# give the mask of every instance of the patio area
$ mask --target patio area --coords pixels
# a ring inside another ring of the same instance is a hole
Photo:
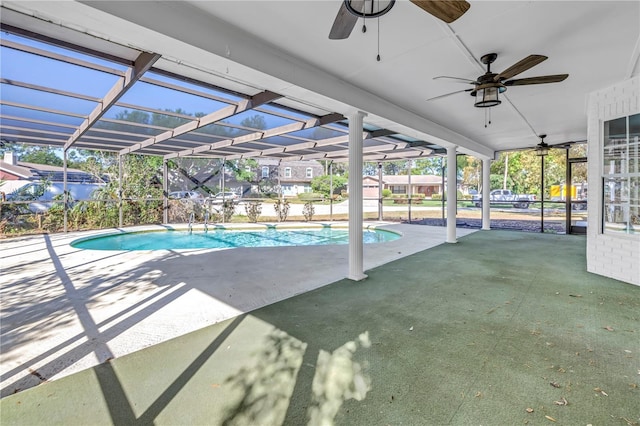
[[[348,246],[315,246],[268,248],[239,248],[228,250],[97,251],[76,249],[68,244],[75,239],[114,231],[114,230],[43,235],[2,240],[2,267],[3,271],[1,329],[1,397],[39,384],[44,380],[52,380],[256,309],[274,302],[338,281],[348,274]],[[403,237],[394,242],[365,245],[365,268],[370,269],[404,256],[429,248],[444,241],[445,228],[392,225],[370,222],[368,226],[379,226],[402,233]],[[279,228],[322,227],[320,223],[313,224],[288,222],[275,225]],[[263,229],[265,224],[226,224],[229,229]],[[164,225],[130,228],[134,230],[165,230]],[[193,232],[204,232],[200,224]],[[186,229],[186,225],[176,225],[176,229]],[[460,236],[474,231],[461,230]],[[345,226],[339,222],[332,222],[333,226]]]
[[[496,231],[476,232],[460,237],[458,244],[428,244],[429,236],[442,240],[445,229],[414,225],[396,225],[406,236],[392,243],[364,246],[368,278],[361,282],[345,281],[347,247],[281,249],[279,256],[261,256],[262,249],[131,255],[122,253],[78,255],[67,243],[76,236],[41,236],[15,241],[11,250],[3,250],[3,263],[10,261],[11,292],[3,292],[3,315],[29,320],[19,327],[2,316],[3,357],[12,354],[3,364],[3,388],[39,385],[0,400],[2,424],[349,424],[637,424],[639,420],[640,288],[585,272],[585,237]],[[122,355],[117,343],[133,330],[143,349]],[[76,373],[57,379],[69,371],[64,357],[78,361]],[[242,273],[228,263],[232,257],[247,261]],[[176,338],[158,342],[168,329]],[[36,340],[48,341],[46,348],[28,344]],[[211,310],[215,302],[220,309],[219,318]]]

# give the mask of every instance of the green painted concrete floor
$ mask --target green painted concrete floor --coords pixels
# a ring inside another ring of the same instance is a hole
[[[4,425],[66,424],[271,425],[337,424],[348,425],[438,425],[453,424],[502,425],[510,424],[629,425],[640,424],[640,288],[585,272],[585,237],[493,231],[475,233],[460,239],[458,244],[442,245],[368,271],[369,278],[361,282],[344,280],[266,307],[2,399],[0,421]]]

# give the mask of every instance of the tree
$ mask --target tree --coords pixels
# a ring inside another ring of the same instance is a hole
[[[62,155],[60,154],[61,150],[48,146],[35,146],[18,143],[6,143],[2,150],[2,155],[6,152],[13,152],[14,154],[20,161],[30,163],[52,165],[62,167],[63,163]]]
[[[460,183],[471,188],[480,189],[481,169],[481,161],[474,157],[466,155],[457,157],[457,163],[459,179]]]
[[[267,124],[265,119],[263,115],[256,114],[246,118],[242,120],[240,124],[245,127],[263,130],[267,128]]]
[[[506,187],[516,193],[523,194],[534,194],[541,195],[541,189],[540,185],[541,181],[541,158],[537,156],[533,150],[526,150],[522,151],[501,152],[497,160],[493,162],[491,166],[492,184],[491,189],[498,189],[503,187],[503,179],[498,185],[498,181],[493,178],[493,175],[506,176]],[[565,150],[561,149],[551,149],[548,155],[544,158],[545,166],[545,189],[552,185],[564,183],[566,166]]]
[[[346,190],[347,186],[348,178],[344,176],[336,175],[332,177],[327,175],[322,175],[313,178],[311,182],[311,186],[314,192],[324,194],[325,196],[329,196],[331,192],[331,179],[333,184],[333,194],[340,194],[342,190]]]
[[[332,160],[318,160],[323,166],[325,174],[330,174],[330,166],[331,168],[331,172],[335,175],[346,175],[348,172],[348,163],[342,162],[335,162]],[[367,176],[367,167],[370,163],[365,162],[363,166],[363,174]]]

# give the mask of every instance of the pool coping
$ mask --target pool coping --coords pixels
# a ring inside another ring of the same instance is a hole
[[[96,238],[100,238],[127,233],[163,232],[170,231],[181,231],[204,232],[216,230],[241,231],[250,230],[266,230],[270,229],[283,230],[308,229],[323,229],[327,228],[348,229],[348,222],[316,222],[312,223],[304,222],[276,222],[212,224],[206,230],[204,224],[193,225],[190,229],[188,223],[153,225],[141,225],[129,227],[117,228],[111,228],[107,231],[103,230],[77,231],[78,232],[89,232],[93,234],[87,235],[76,238],[69,242],[70,245]],[[363,230],[378,230],[393,233],[402,237],[404,233],[383,227],[395,224],[392,222],[365,222],[363,225]],[[202,248],[195,249],[171,249],[174,250],[202,250]]]

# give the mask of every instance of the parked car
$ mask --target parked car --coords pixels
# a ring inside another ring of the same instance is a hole
[[[207,198],[207,201],[213,204],[222,204],[224,200],[229,200],[233,202],[234,204],[238,204],[240,199],[239,195],[233,192],[220,192],[213,196]]]
[[[518,208],[527,209],[530,203],[535,201],[535,195],[531,194],[515,194],[508,190],[492,190],[490,193],[490,203],[503,204],[511,203],[513,207]],[[475,194],[472,199],[476,207],[482,207],[482,194]]]
[[[195,191],[175,191],[170,193],[169,193],[168,197],[171,199],[188,199],[196,201],[200,203],[204,203],[204,197],[199,193]]]

